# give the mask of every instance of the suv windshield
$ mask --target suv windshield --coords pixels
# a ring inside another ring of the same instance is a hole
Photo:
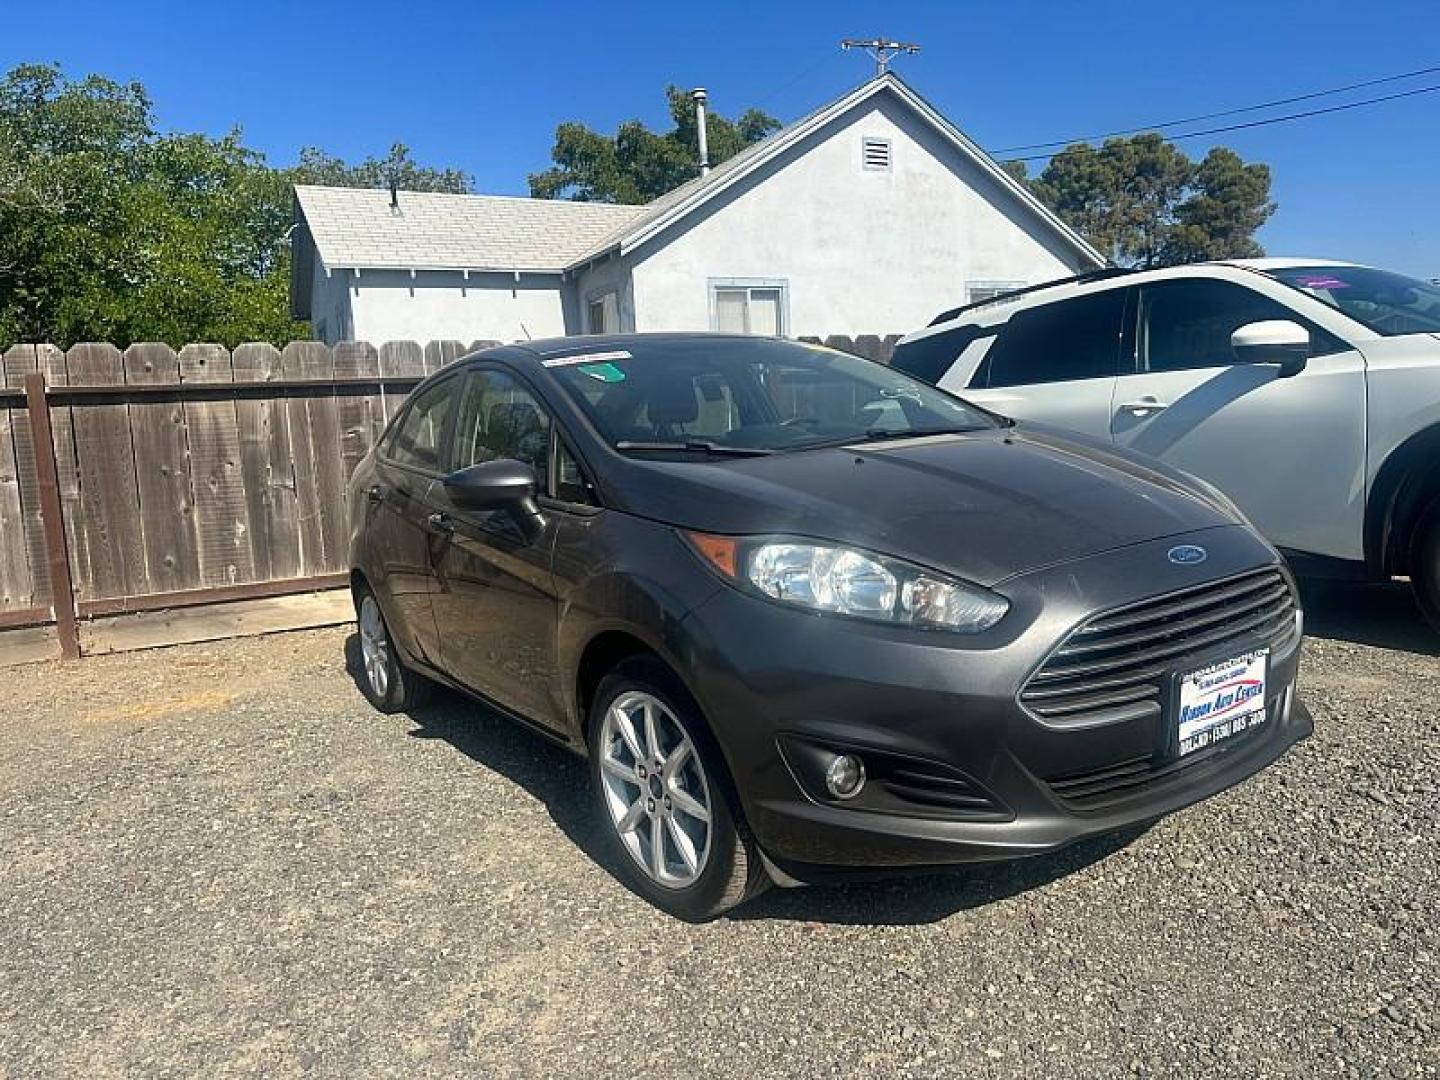
[[[1270,276],[1330,304],[1372,330],[1386,336],[1440,332],[1440,287],[1392,272],[1365,267],[1315,265],[1266,270]]]
[[[766,338],[695,338],[629,340],[623,347],[541,360],[614,447],[632,453],[724,453],[736,450],[783,451],[872,439],[991,428],[1001,423],[991,415],[883,365],[822,347]]]

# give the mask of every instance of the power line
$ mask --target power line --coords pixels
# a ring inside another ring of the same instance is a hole
[[[1066,146],[1074,142],[1099,140],[1186,125],[1230,116],[1243,114],[1338,94],[1440,72],[1440,66],[1432,66],[1403,73],[1391,75],[1251,105],[1138,127],[1061,140],[1001,148],[992,153],[996,155]]]
[[[1167,136],[1172,141],[1195,138],[1261,127],[1273,124],[1334,113],[1440,91],[1440,84],[1428,86],[1349,103],[1315,109],[1259,120]],[[1031,162],[1051,159],[1082,151],[1062,151],[1051,154],[1041,154],[1005,159],[1009,161]],[[1140,133],[1150,129],[1135,129]]]

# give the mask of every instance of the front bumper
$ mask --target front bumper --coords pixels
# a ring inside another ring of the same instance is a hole
[[[771,862],[802,881],[846,870],[930,866],[1013,858],[1053,851],[1083,839],[1147,822],[1217,793],[1262,769],[1313,730],[1310,715],[1294,693],[1300,653],[1298,633],[1271,651],[1265,723],[1178,761],[1157,750],[1174,716],[1168,704],[1160,717],[1082,728],[1057,728],[1034,717],[1017,702],[1017,692],[1060,640],[1094,614],[1187,586],[1280,563],[1274,552],[1245,528],[1199,533],[1211,555],[1203,567],[1176,567],[1163,557],[1175,539],[1139,545],[1028,574],[996,587],[1012,599],[1012,612],[993,631],[976,637],[901,629],[797,612],[727,588],[688,615],[682,634],[692,651],[690,681],[727,758],[748,823]],[[870,796],[846,803],[829,797],[817,779],[817,763],[849,750],[868,763]],[[1079,797],[1076,791],[1096,791],[1112,773],[1125,778],[1107,798]],[[1173,669],[1190,671],[1216,656],[1181,656]]]

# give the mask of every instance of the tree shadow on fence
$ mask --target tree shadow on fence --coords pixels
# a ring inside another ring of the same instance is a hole
[[[731,918],[869,925],[898,925],[936,922],[960,911],[987,905],[1043,886],[1104,859],[1135,840],[1150,827],[1146,825],[1077,844],[1057,852],[1016,861],[843,882],[798,889],[775,889],[733,912]],[[431,704],[407,714],[416,725],[411,737],[444,741],[478,764],[509,779],[542,803],[561,832],[590,858],[615,877],[618,869],[592,807],[587,762],[534,730],[460,694],[440,690]],[[350,635],[345,646],[347,668],[358,687],[364,676],[357,635]]]

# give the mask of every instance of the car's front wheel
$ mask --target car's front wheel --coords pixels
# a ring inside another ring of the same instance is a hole
[[[428,700],[433,684],[422,676],[404,668],[374,593],[366,586],[359,588],[356,597],[357,618],[361,657],[360,687],[374,708],[386,713],[403,712],[421,706]]]
[[[737,812],[724,762],[697,708],[667,667],[649,658],[635,658],[620,665],[602,680],[593,699],[589,728],[592,787],[604,831],[628,882],[636,892],[672,915],[692,921],[710,919],[763,890],[769,883],[754,843]]]
[[[1421,611],[1436,630],[1440,632],[1440,499],[1436,499],[1422,516],[1414,535],[1410,559],[1412,588]]]

